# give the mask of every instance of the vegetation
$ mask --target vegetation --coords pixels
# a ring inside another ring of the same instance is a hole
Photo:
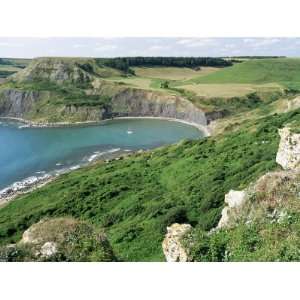
[[[23,238],[18,244],[0,247],[0,261],[116,261],[116,259],[104,233],[103,230],[96,230],[94,227],[87,223],[78,221],[72,218],[56,218],[52,219],[44,219],[30,227],[30,238],[24,242]],[[45,243],[53,243],[55,246],[55,250],[52,255],[44,256],[40,254],[41,248]]]
[[[300,261],[300,237],[299,233],[300,227],[300,218],[299,189],[300,178],[298,174],[295,179],[288,179],[288,175],[282,175],[286,177],[281,184],[275,184],[271,182],[271,188],[267,185],[267,191],[261,190],[252,196],[250,206],[252,209],[245,207],[241,213],[237,222],[233,228],[220,230],[211,235],[198,228],[185,241],[190,249],[193,260],[200,261]],[[193,241],[192,245],[189,241]]]
[[[107,163],[102,162],[62,175],[51,183],[28,194],[20,196],[0,210],[0,244],[17,243],[25,229],[42,219],[68,217],[75,218],[94,228],[104,228],[116,257],[123,261],[157,261],[164,260],[161,245],[167,226],[175,222],[191,224],[194,229],[191,237],[194,242],[191,251],[194,260],[204,261],[275,260],[299,260],[299,206],[296,201],[298,190],[290,188],[279,193],[289,194],[285,204],[289,218],[282,223],[269,222],[268,209],[250,225],[240,222],[234,229],[222,230],[212,235],[207,233],[218,223],[224,202],[224,195],[231,189],[242,189],[266,172],[278,168],[275,159],[279,140],[278,129],[290,123],[294,132],[298,132],[300,121],[300,109],[285,113],[288,99],[294,98],[300,92],[300,59],[274,58],[247,59],[243,62],[229,66],[230,62],[218,58],[210,60],[203,58],[136,58],[82,60],[68,59],[68,70],[75,66],[90,75],[88,82],[58,82],[42,79],[8,81],[0,87],[41,92],[41,99],[27,117],[31,119],[44,116],[53,121],[57,121],[59,109],[71,106],[90,106],[110,109],[111,98],[123,89],[136,88],[151,89],[182,96],[207,112],[222,112],[226,118],[217,122],[222,128],[219,135],[195,141],[183,141],[177,144],[134,155]],[[2,248],[0,252],[10,260],[30,260],[30,250],[18,246],[18,256],[7,252],[7,248]],[[89,238],[80,235],[77,239],[94,252],[93,243]],[[87,249],[82,246],[79,252],[87,253],[84,259],[91,260],[99,254],[89,256]],[[64,260],[81,260],[72,254]],[[210,90],[211,94],[202,95],[203,89]]]
[[[5,78],[15,73],[15,71],[1,70],[0,71],[0,78]]]
[[[270,83],[279,83],[283,86],[290,88],[300,89],[300,59],[296,58],[278,58],[276,59],[255,59],[246,61],[242,63],[236,64],[231,67],[223,69],[218,72],[210,74],[204,77],[196,78],[192,79],[192,82],[197,83],[251,83],[255,84]]]
[[[11,75],[15,73],[24,68],[28,64],[29,60],[15,59],[8,59],[0,58],[0,78],[6,78]]]
[[[96,59],[99,65],[103,64],[110,67],[118,69],[130,74],[135,74],[131,67],[141,67],[139,66],[148,67],[158,66],[171,67],[181,67],[196,68],[202,66],[220,67],[224,67],[232,65],[232,63],[221,58],[205,57],[119,57],[115,58],[102,58]]]
[[[106,229],[111,244],[116,254],[123,261],[150,261],[163,259],[161,244],[163,237],[163,227],[171,222],[185,220],[200,230],[209,230],[217,224],[224,201],[224,194],[231,189],[241,189],[269,170],[276,168],[275,158],[279,139],[277,130],[285,124],[300,118],[300,109],[291,113],[277,114],[245,123],[239,130],[215,137],[196,141],[185,141],[179,144],[166,147],[111,163],[101,163],[66,174],[46,186],[27,195],[23,195],[0,210],[0,239],[3,244],[17,241],[24,230],[44,217],[71,216],[91,222]]]

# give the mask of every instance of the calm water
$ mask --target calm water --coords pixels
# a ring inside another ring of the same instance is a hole
[[[85,127],[61,128],[18,128],[22,124],[0,122],[0,190],[5,187],[15,182],[31,176],[38,176],[46,172],[53,172],[76,165],[80,165],[91,161],[97,157],[103,157],[125,151],[132,150],[153,148],[161,145],[173,143],[185,138],[190,138],[195,139],[201,137],[201,133],[196,128],[182,123],[159,120],[142,119],[138,120],[115,120],[102,125]]]

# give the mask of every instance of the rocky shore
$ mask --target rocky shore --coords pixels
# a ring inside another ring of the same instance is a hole
[[[46,175],[38,176],[31,176],[23,180],[16,182],[13,184],[2,190],[0,190],[0,207],[8,202],[12,200],[16,197],[21,194],[24,194],[32,191],[37,188],[41,187],[48,183],[52,181],[56,176],[55,176],[48,174],[44,174]]]
[[[45,185],[52,181],[61,175],[92,164],[98,161],[103,161],[104,163],[108,163],[114,160],[120,160],[130,156],[134,153],[130,150],[122,150],[119,148],[117,149],[112,149],[105,152],[97,152],[92,155],[87,159],[86,163],[79,165],[74,165],[70,167],[57,170],[53,171],[49,173],[38,176],[31,176],[24,179],[16,182],[0,191],[0,207],[13,200],[18,196],[24,194],[28,193]],[[135,153],[143,153],[145,150],[139,150]]]

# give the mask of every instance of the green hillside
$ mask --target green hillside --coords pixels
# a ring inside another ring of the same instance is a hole
[[[47,216],[70,216],[88,221],[105,228],[112,247],[118,259],[128,261],[152,261],[163,260],[161,244],[167,226],[175,222],[187,222],[202,230],[208,230],[215,226],[219,219],[225,195],[230,189],[241,189],[269,170],[276,168],[275,157],[277,151],[279,138],[277,130],[286,123],[300,119],[300,110],[294,112],[271,116],[246,123],[236,132],[197,141],[186,141],[175,145],[162,148],[110,163],[101,163],[66,174],[44,187],[29,194],[20,197],[0,210],[0,239],[2,244],[14,242],[19,239],[22,232],[32,224]]]
[[[249,60],[242,63],[238,63],[233,66],[229,67],[203,77],[196,78],[192,79],[192,82],[199,83],[249,83],[255,84],[272,83],[276,82],[291,88],[300,88],[300,59],[296,58],[280,58],[276,59],[265,59]]]

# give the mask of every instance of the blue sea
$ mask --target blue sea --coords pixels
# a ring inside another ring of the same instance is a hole
[[[10,185],[15,182],[23,180],[31,176],[39,176],[42,174],[54,172],[87,163],[97,159],[106,158],[114,154],[143,149],[149,149],[168,144],[174,143],[184,139],[196,139],[200,138],[204,135],[195,127],[182,123],[164,120],[146,119],[125,119],[109,121],[97,126],[53,128],[25,128],[19,123],[1,121],[0,126],[0,190]]]

